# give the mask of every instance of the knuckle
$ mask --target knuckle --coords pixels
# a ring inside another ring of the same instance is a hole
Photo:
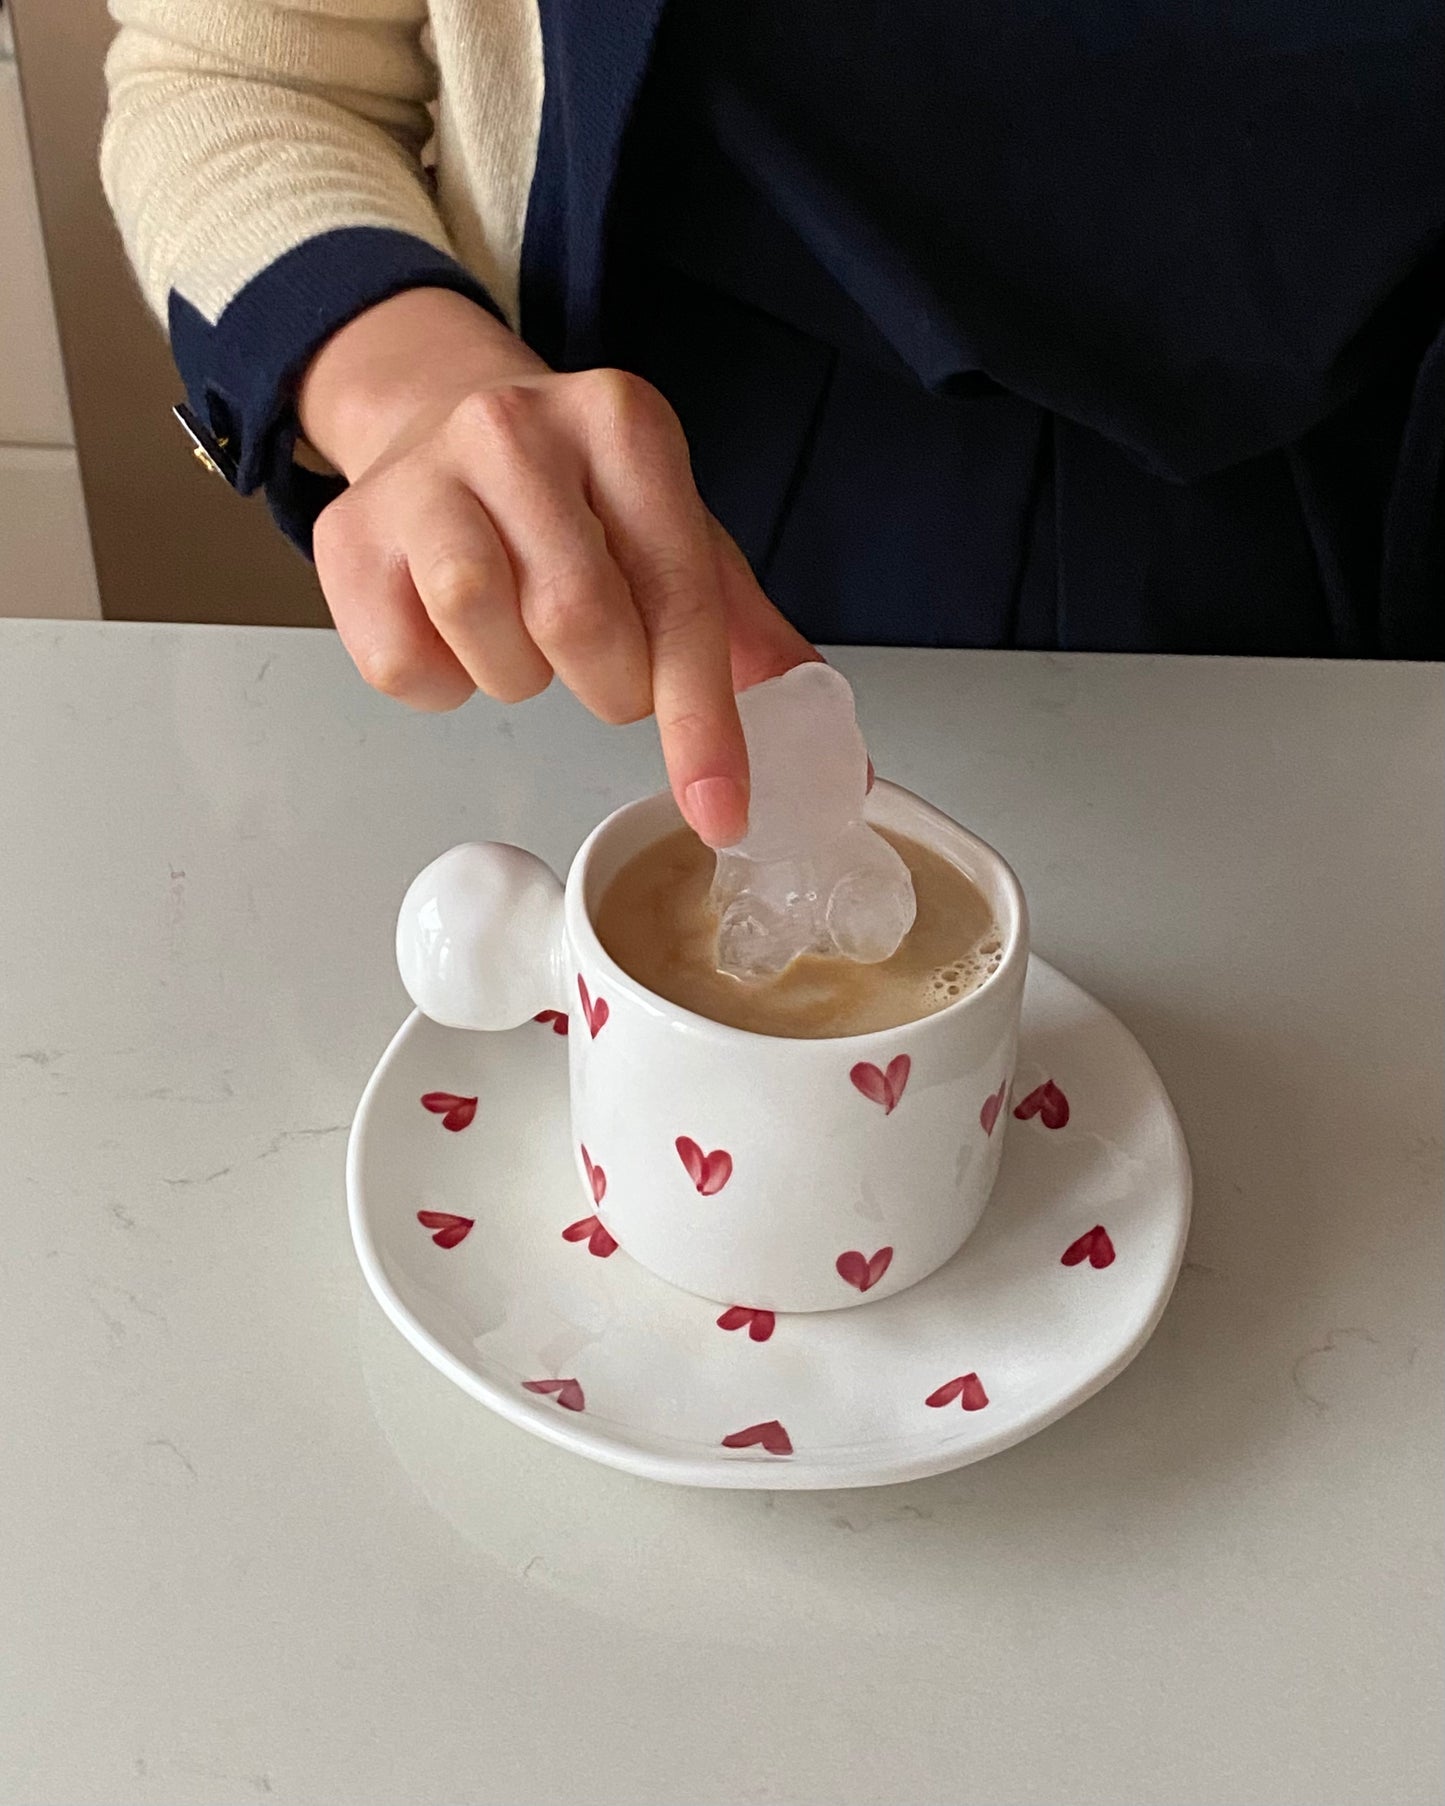
[[[544,668],[535,674],[523,676],[507,674],[489,676],[482,687],[493,700],[508,705],[520,703],[539,695],[549,687],[552,675],[550,668]]]
[[[465,441],[515,439],[536,407],[536,391],[518,384],[501,384],[493,387],[471,391],[456,404],[451,417],[452,424]]]
[[[356,653],[356,662],[360,673],[370,687],[392,698],[403,701],[419,689],[422,676],[421,661],[414,647],[395,641],[372,643]]]
[[[670,739],[694,742],[714,738],[718,731],[719,721],[717,716],[694,706],[677,705],[658,711],[659,730]]]
[[[438,627],[443,629],[465,623],[473,617],[486,600],[490,574],[484,566],[472,559],[454,558],[440,560],[427,571],[424,581],[424,595],[428,612]]]
[[[409,707],[421,712],[432,713],[447,713],[455,711],[468,701],[475,692],[476,686],[468,680],[463,679],[447,686],[409,695],[403,699]]]
[[[313,557],[318,569],[323,571],[336,562],[353,534],[355,505],[348,500],[353,493],[349,488],[325,507],[314,522],[312,541]]]
[[[569,570],[550,575],[535,582],[527,610],[528,625],[537,639],[571,649],[591,650],[606,644],[615,635],[618,625],[609,587],[597,572]]]
[[[609,699],[595,710],[599,718],[608,726],[625,726],[634,724],[647,718],[652,712],[652,698],[644,686],[633,693]]]
[[[696,639],[711,625],[712,609],[701,591],[694,572],[682,561],[665,560],[654,563],[634,580],[638,604],[646,620],[649,635],[654,645],[669,648],[677,643]]]
[[[599,366],[575,373],[572,380],[578,391],[594,405],[611,407],[618,410],[650,406],[653,398],[661,399],[654,387],[643,378],[631,372],[613,366]]]
[[[587,406],[596,411],[613,430],[624,433],[637,431],[662,432],[680,431],[674,411],[660,391],[644,378],[628,371],[612,367],[601,367],[579,373],[575,380]]]

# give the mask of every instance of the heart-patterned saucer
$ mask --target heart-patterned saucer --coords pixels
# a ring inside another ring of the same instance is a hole
[[[587,1207],[569,1137],[565,1042],[557,1015],[505,1034],[446,1030],[417,1013],[402,1027],[368,1083],[349,1139],[348,1188],[353,1237],[367,1281],[393,1323],[437,1368],[482,1402],[525,1429],[612,1466],[675,1483],[750,1488],[824,1488],[883,1484],[935,1474],[994,1454],[1044,1427],[1103,1387],[1139,1352],[1160,1317],[1182,1261],[1192,1191],[1187,1153],[1170,1101],[1144,1052],[1113,1015],[1037,958],[1030,962],[1013,1095],[996,1103],[1009,1135],[997,1187],[979,1226],[954,1260],[911,1289],[856,1309],[794,1315],[701,1300],[661,1282],[628,1258]],[[840,1278],[865,1291],[890,1261],[863,1199],[854,1244],[838,1261]],[[725,1209],[719,1154],[688,1143],[677,1150],[700,1194]],[[862,1084],[885,1108],[907,1077],[882,1073]],[[571,1028],[590,1032],[596,1004]]]

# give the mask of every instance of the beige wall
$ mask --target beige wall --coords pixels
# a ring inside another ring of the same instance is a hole
[[[104,108],[101,60],[113,30],[102,0],[12,0],[22,84],[103,610],[107,618],[317,624],[328,618],[311,570],[277,534],[259,500],[243,502],[196,463],[168,410],[181,393],[161,331],[140,301],[100,191],[95,152]]]

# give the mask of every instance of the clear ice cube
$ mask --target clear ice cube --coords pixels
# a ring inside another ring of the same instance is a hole
[[[896,850],[864,822],[869,765],[850,686],[840,673],[824,663],[807,663],[738,695],[738,703],[750,760],[751,792],[748,831],[743,841],[718,853],[712,895],[718,915],[718,968],[744,981],[777,975],[803,953],[876,964],[894,953],[914,921],[915,900],[910,872]]]

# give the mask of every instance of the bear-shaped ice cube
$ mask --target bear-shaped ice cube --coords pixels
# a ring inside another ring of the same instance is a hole
[[[895,952],[914,921],[916,904],[910,872],[897,851],[863,820],[868,783],[868,753],[857,723],[853,693],[846,679],[829,665],[813,661],[747,690],[737,697],[752,772],[748,832],[741,842],[718,853],[712,896],[718,915],[717,957],[718,969],[744,981],[777,975],[803,953],[876,964]]]

